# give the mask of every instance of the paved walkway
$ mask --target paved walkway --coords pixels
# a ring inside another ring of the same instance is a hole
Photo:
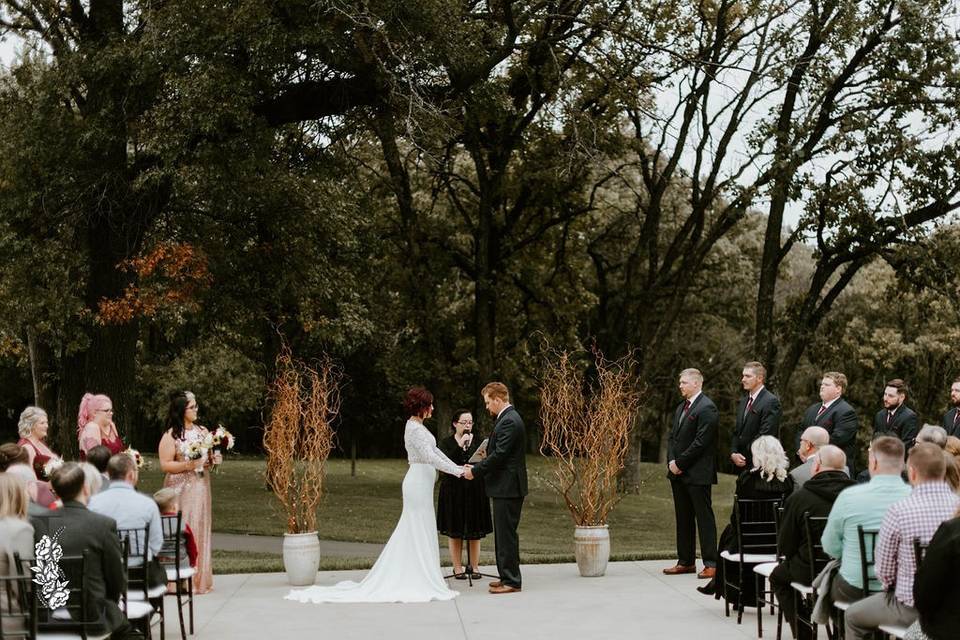
[[[611,562],[605,578],[580,578],[574,564],[524,565],[524,592],[494,596],[487,593],[485,580],[470,588],[466,582],[449,581],[462,595],[452,601],[417,604],[324,605],[304,604],[282,599],[289,589],[284,574],[216,575],[214,592],[196,598],[196,640],[222,639],[309,638],[416,640],[603,639],[611,638],[697,640],[740,640],[756,637],[756,614],[750,609],[739,626],[734,617],[725,619],[721,603],[696,591],[696,576],[663,576],[661,570],[672,563],[667,561]],[[318,573],[317,584],[332,584],[345,579],[360,580],[365,571],[340,571]],[[168,597],[167,639],[179,639],[175,608]],[[766,638],[775,637],[775,625],[767,612],[763,618]]]

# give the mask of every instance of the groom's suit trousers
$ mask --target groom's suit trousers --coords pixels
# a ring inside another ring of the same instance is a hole
[[[519,556],[519,538],[517,529],[519,524],[524,497],[517,498],[491,498],[493,507],[496,561],[499,576],[504,585],[521,588],[521,578]]]

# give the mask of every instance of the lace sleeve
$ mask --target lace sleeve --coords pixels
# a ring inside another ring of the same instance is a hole
[[[459,477],[463,476],[463,468],[450,460],[436,445],[435,440],[428,430],[421,425],[414,423],[414,426],[408,428],[406,443],[408,450],[408,457],[411,462],[418,462],[428,464],[443,472]]]

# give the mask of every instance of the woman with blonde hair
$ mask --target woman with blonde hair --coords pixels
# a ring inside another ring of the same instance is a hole
[[[26,562],[34,558],[34,530],[27,518],[28,499],[26,483],[19,477],[10,473],[0,473],[0,576],[7,576],[29,574],[29,570],[18,572],[14,554],[18,554],[21,561]],[[0,614],[3,624],[0,634],[12,637],[26,637],[24,622],[16,593],[9,594],[5,593],[0,598]]]
[[[43,409],[33,406],[29,406],[21,413],[18,424],[18,432],[21,439],[16,443],[26,449],[29,459],[29,463],[33,468],[39,480],[48,480],[47,464],[52,460],[62,463],[62,459],[49,446],[46,441],[49,427],[47,414]]]
[[[113,419],[113,408],[111,399],[107,395],[86,393],[81,400],[78,415],[78,437],[81,460],[85,460],[86,452],[99,445],[107,446],[113,455],[120,453],[126,448],[123,443]]]
[[[741,473],[737,480],[736,497],[745,500],[778,499],[782,502],[793,492],[793,479],[788,473],[788,459],[779,439],[766,435],[757,438],[751,444],[751,451],[754,467]],[[707,584],[696,589],[702,593],[713,595],[719,600],[723,593],[725,562],[719,555],[724,551],[735,554],[739,552],[735,520],[735,513],[731,511],[730,522],[719,536],[717,557],[721,559],[718,564],[715,577]],[[746,606],[756,606],[755,584],[753,580],[745,580],[742,597]],[[735,605],[741,596],[735,589],[727,588],[731,605]],[[752,576],[752,567],[748,568]]]

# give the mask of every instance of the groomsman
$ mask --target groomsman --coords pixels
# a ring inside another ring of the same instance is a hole
[[[893,379],[886,383],[882,400],[884,408],[877,413],[874,420],[874,427],[873,438],[882,435],[887,435],[899,438],[903,442],[906,452],[914,445],[919,426],[917,414],[910,408],[904,405],[908,393],[906,383],[901,379]]]
[[[952,384],[950,394],[950,402],[951,408],[944,414],[942,425],[949,435],[960,437],[960,378],[956,378]]]
[[[857,415],[852,407],[842,396],[847,387],[847,378],[842,372],[827,372],[823,374],[820,389],[821,401],[810,406],[805,412],[802,427],[815,426],[823,427],[830,435],[830,443],[844,450],[851,477],[856,477],[855,465],[857,456],[857,433],[859,426]]]
[[[668,474],[674,499],[678,563],[662,571],[665,575],[696,573],[695,536],[699,532],[702,559],[705,567],[697,576],[702,579],[713,578],[716,573],[717,553],[716,526],[711,499],[712,485],[717,483],[716,454],[719,416],[715,403],[702,393],[703,376],[699,370],[690,368],[682,371],[679,378],[679,390],[685,401],[677,406],[668,440]]]
[[[782,413],[781,404],[778,397],[765,388],[766,368],[760,362],[749,362],[744,365],[741,381],[746,394],[741,398],[737,411],[730,458],[735,466],[749,469],[754,468],[750,446],[755,439],[763,435],[770,435],[778,439]]]

